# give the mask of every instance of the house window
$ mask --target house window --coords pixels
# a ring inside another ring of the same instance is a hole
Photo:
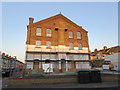
[[[36,47],[39,47],[41,45],[41,41],[37,40],[36,43]]]
[[[80,43],[78,43],[78,49],[82,49],[82,44]]]
[[[41,30],[42,32],[41,28],[36,28],[36,34],[37,36],[41,36]]]
[[[51,37],[51,29],[46,29],[46,36]]]
[[[69,31],[69,38],[73,38],[73,32],[71,31]]]
[[[81,33],[79,32],[77,32],[77,39],[81,39]]]
[[[69,44],[70,48],[70,49],[74,49],[74,44],[72,43]]]
[[[46,41],[46,46],[47,48],[51,48],[51,41]]]

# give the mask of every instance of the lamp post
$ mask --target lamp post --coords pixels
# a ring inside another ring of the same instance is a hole
[[[13,76],[16,77],[16,59],[17,59],[15,55],[13,60],[14,62],[14,67]]]
[[[12,75],[12,58],[10,58],[10,72],[9,77],[13,76]]]

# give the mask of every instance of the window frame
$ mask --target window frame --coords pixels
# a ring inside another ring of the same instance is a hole
[[[40,27],[38,27],[36,29],[36,36],[42,36],[42,28]],[[38,33],[38,28],[39,28],[40,31]]]
[[[68,33],[69,38],[73,38],[73,31],[70,31]],[[71,32],[71,34],[69,33]]]
[[[47,37],[51,37],[52,36],[52,32],[51,28],[47,28],[46,31],[46,35]],[[48,31],[49,30],[51,31]],[[48,34],[48,32],[49,32],[49,33]]]
[[[77,31],[77,39],[82,39],[82,36],[80,31]],[[79,32],[79,36],[78,34]]]
[[[51,48],[52,42],[50,41],[46,41],[46,48],[49,49]],[[48,44],[48,42],[49,42],[49,43]]]
[[[41,41],[40,40],[36,40],[36,44],[35,47],[40,47],[41,45]],[[40,42],[39,45],[37,45],[38,41]]]
[[[70,50],[74,50],[74,43],[72,42],[69,43],[69,48]],[[71,46],[72,43],[72,48]]]
[[[82,50],[82,43],[78,43],[78,50]],[[80,46],[79,45],[81,45],[81,49]]]

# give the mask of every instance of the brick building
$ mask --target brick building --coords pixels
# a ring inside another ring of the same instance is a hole
[[[60,14],[53,16],[43,20],[37,22],[33,22],[34,20],[34,18],[29,18],[29,24],[27,27],[27,32],[26,51],[26,70],[35,70],[38,72],[47,72],[47,70],[50,72],[59,72],[59,71],[63,72],[70,71],[74,71],[85,68],[90,68],[89,63],[89,49],[88,36],[88,32],[80,26],[79,26],[61,14]]]

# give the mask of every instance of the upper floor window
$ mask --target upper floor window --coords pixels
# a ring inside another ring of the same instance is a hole
[[[69,38],[73,38],[73,32],[71,31],[69,31]]]
[[[74,49],[74,44],[73,43],[69,43],[70,49]]]
[[[41,41],[37,40],[36,43],[36,47],[39,47],[41,45]]]
[[[82,49],[82,44],[80,43],[78,43],[78,49]]]
[[[81,33],[79,32],[77,32],[77,39],[81,39]]]
[[[51,47],[51,41],[46,41],[46,47],[49,48]]]
[[[41,28],[36,28],[36,34],[37,36],[41,36],[41,30],[42,32]]]
[[[51,37],[51,29],[46,29],[46,36]]]

